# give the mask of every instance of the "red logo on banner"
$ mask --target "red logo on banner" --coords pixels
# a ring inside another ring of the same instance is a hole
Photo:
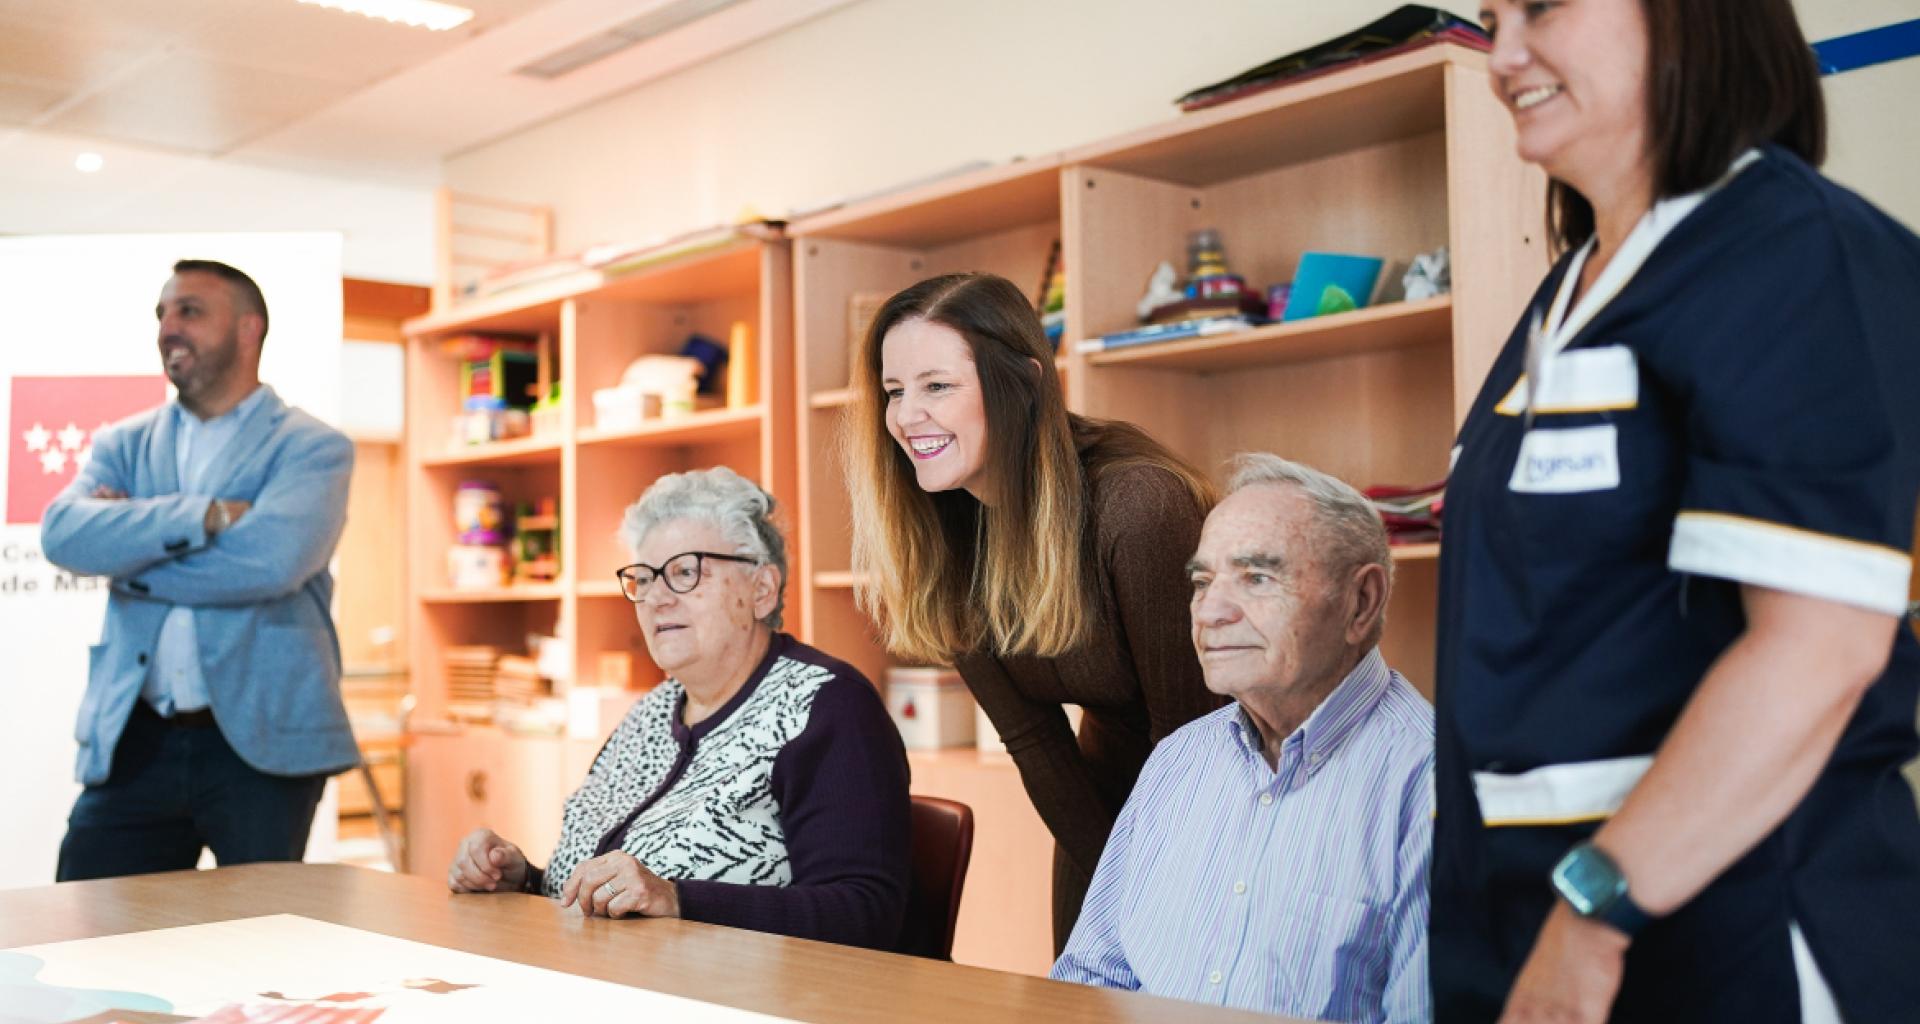
[[[90,459],[94,433],[121,419],[161,404],[166,397],[164,376],[124,376],[17,377],[12,380],[6,490],[6,523],[31,524],[40,522],[44,509]]]

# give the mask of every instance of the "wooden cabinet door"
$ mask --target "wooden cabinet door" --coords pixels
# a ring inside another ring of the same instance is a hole
[[[496,785],[498,737],[477,731],[452,735],[416,734],[409,750],[406,799],[410,873],[431,877],[443,877],[462,838],[473,829],[489,824],[489,799]]]
[[[489,773],[489,819],[485,824],[521,847],[532,863],[543,866],[549,861],[559,836],[563,803],[578,785],[579,778],[564,778],[564,741],[558,738],[497,735],[495,753],[484,763]]]

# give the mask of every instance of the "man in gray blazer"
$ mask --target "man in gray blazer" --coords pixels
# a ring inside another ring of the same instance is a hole
[[[358,754],[340,697],[340,652],[330,613],[332,582],[327,566],[343,529],[353,448],[345,436],[282,401],[257,378],[268,313],[258,285],[240,270],[210,260],[177,262],[157,304],[159,354],[178,399],[96,435],[90,461],[43,515],[42,544],[48,560],[75,573],[112,578],[102,642],[91,649],[89,682],[77,720],[78,778],[86,787],[71,811],[56,876],[60,881],[192,868],[207,845],[221,864],[300,859],[326,777],[356,765]]]

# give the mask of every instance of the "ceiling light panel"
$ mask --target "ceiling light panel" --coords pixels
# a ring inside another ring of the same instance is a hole
[[[473,11],[466,8],[430,0],[297,0],[297,2],[436,31],[445,31],[466,23],[473,18]]]
[[[515,74],[544,79],[554,79],[628,48],[664,35],[737,4],[743,0],[676,0],[622,23],[579,40],[515,70]]]

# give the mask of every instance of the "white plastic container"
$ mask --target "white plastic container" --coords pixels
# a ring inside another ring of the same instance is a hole
[[[659,417],[660,404],[658,396],[649,395],[633,385],[596,389],[593,393],[595,415],[594,424],[597,429],[613,431],[630,430],[642,426],[650,416]]]
[[[887,703],[889,711],[908,749],[926,750],[971,746],[975,741],[975,704],[959,673],[949,668],[893,668],[887,672]]]
[[[449,548],[447,559],[449,584],[456,589],[489,589],[502,586],[507,582],[509,566],[504,548],[484,545],[454,545]]]

